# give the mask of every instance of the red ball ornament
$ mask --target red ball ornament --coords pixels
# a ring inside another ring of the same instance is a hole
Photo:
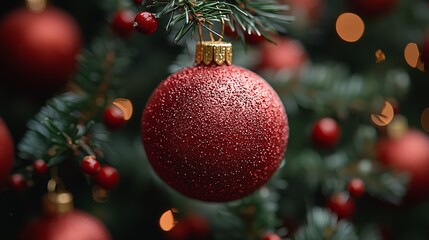
[[[16,84],[22,89],[34,92],[35,91],[47,93],[51,93],[66,85],[68,81],[75,69],[76,63],[76,57],[81,47],[81,36],[76,21],[66,13],[53,7],[49,7],[41,12],[34,12],[28,9],[19,9],[12,12],[5,17],[0,24],[0,73],[3,73],[0,81]]]
[[[10,175],[9,184],[10,189],[16,192],[20,192],[24,190],[26,187],[26,182],[24,176],[21,174],[13,174],[11,177]]]
[[[110,166],[102,166],[100,170],[95,177],[96,184],[105,189],[111,189],[117,186],[119,182],[119,175],[118,171],[114,168]]]
[[[280,236],[274,233],[268,233],[264,235],[262,239],[263,240],[281,240]]]
[[[189,197],[205,201],[224,202],[241,198],[253,192],[263,185],[274,173],[282,160],[288,138],[288,124],[285,110],[277,94],[260,76],[248,70],[236,66],[220,65],[200,65],[186,68],[170,76],[159,85],[148,101],[142,117],[142,139],[150,163],[159,176],[169,185],[179,192]]]
[[[133,26],[135,15],[134,11],[128,10],[121,10],[116,13],[113,18],[111,22],[110,27],[115,34],[120,37],[125,38],[129,37],[132,33],[134,29]]]
[[[148,12],[139,12],[135,17],[134,24],[134,28],[138,31],[143,34],[149,35],[154,33],[156,30],[158,26],[158,21],[154,15],[152,13]]]
[[[39,176],[42,176],[46,174],[48,170],[48,167],[45,161],[41,159],[40,159],[33,161],[33,165],[34,173]]]
[[[2,119],[1,117],[0,120],[0,188],[5,186],[7,183],[8,178],[9,180],[9,175],[11,171],[13,166],[14,154],[14,145],[12,137],[6,125]]]
[[[106,127],[110,129],[111,130],[115,130],[119,129],[125,124],[126,120],[125,120],[123,111],[119,108],[113,105],[108,107],[104,110],[103,117],[103,121]]]
[[[90,175],[94,175],[98,173],[100,171],[101,167],[100,163],[98,162],[94,156],[87,156],[82,160],[81,167],[82,171],[86,174]]]
[[[339,126],[335,120],[331,118],[323,118],[319,120],[313,125],[313,126],[311,134],[312,140],[314,144],[320,147],[325,148],[331,148],[336,145],[339,139],[340,139],[341,131]]]
[[[62,214],[60,214],[45,216],[36,220],[25,228],[20,236],[19,240],[110,240],[111,236],[103,224],[96,218],[84,212],[75,210]]]
[[[407,192],[408,197],[415,198],[420,198],[429,195],[429,139],[427,135],[419,131],[412,129],[410,129],[401,136],[397,138],[382,138],[378,140],[376,147],[377,157],[380,162],[397,170],[408,173],[411,181],[409,182]]]
[[[301,67],[308,61],[308,57],[304,48],[300,42],[296,40],[289,38],[278,38],[274,40],[275,44],[268,42],[262,45],[261,49],[261,53],[260,64],[259,68],[263,70],[271,70],[275,71],[286,70],[290,71],[293,73],[297,74]]]
[[[349,3],[352,9],[353,10],[357,13],[363,16],[370,17],[379,17],[387,14],[397,5],[398,1],[399,0],[348,0],[347,2]]]
[[[330,210],[334,213],[341,219],[345,218],[349,218],[353,216],[355,212],[355,204],[354,200],[346,193],[342,192],[341,193],[337,193],[330,197],[327,204]]]
[[[353,178],[349,183],[347,187],[349,193],[354,196],[357,197],[358,197],[362,196],[365,192],[365,186],[364,182],[361,179],[357,178]]]

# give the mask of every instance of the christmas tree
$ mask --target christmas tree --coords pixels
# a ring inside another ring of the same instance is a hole
[[[61,1],[27,0],[18,2],[6,1],[0,9],[0,205],[1,239],[54,240],[162,239],[171,240],[219,240],[418,239],[429,239],[429,137],[429,103],[426,92],[429,86],[426,80],[429,61],[429,40],[426,31],[429,21],[429,5],[424,0],[236,0],[214,1],[182,0],[153,0]]]

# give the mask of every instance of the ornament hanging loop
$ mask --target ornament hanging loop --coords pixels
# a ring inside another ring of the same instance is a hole
[[[26,4],[27,8],[34,12],[41,12],[45,10],[47,6],[47,0],[26,0]]]

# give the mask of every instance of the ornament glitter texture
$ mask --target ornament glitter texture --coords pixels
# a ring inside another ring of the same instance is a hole
[[[159,176],[169,185],[179,192],[189,197],[205,201],[222,202],[239,199],[255,191],[273,175],[282,160],[288,138],[288,124],[285,110],[278,96],[268,83],[255,73],[243,68],[227,64],[217,65],[206,60],[205,63],[186,68],[170,76],[160,84],[149,99],[142,117],[142,139],[150,163]]]

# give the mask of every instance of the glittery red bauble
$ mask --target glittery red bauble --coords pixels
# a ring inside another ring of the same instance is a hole
[[[14,155],[14,147],[13,140],[7,127],[3,120],[0,117],[0,187],[4,187],[9,178],[9,175],[11,171],[13,165]]]
[[[186,68],[170,76],[158,86],[147,103],[142,119],[142,138],[148,158],[154,169],[165,182],[186,196],[206,201],[223,202],[241,198],[253,192],[265,183],[273,174],[281,162],[288,139],[288,124],[285,110],[277,94],[263,79],[251,71],[235,66],[220,65],[200,66]]]
[[[25,228],[20,236],[19,240],[110,240],[111,238],[109,233],[103,224],[96,218],[84,212],[74,210],[65,214],[45,216],[36,220]]]
[[[347,2],[349,3],[352,9],[353,10],[357,13],[363,16],[372,17],[377,17],[382,16],[390,12],[397,4],[398,0],[348,0]]]
[[[383,138],[378,141],[376,146],[377,156],[380,162],[397,170],[408,173],[410,177],[410,181],[408,185],[408,196],[414,198],[420,196],[425,196],[429,195],[429,138],[424,133],[411,129],[398,138]]]
[[[294,72],[298,72],[303,65],[308,61],[308,57],[304,48],[300,42],[296,40],[289,38],[276,38],[274,44],[270,42],[266,42],[261,48],[261,53],[260,68],[262,69],[278,71],[282,70],[286,70]]]
[[[74,19],[64,12],[55,8],[49,7],[41,13],[37,13],[26,9],[19,9],[12,12],[3,19],[0,24],[0,71],[4,74],[0,79],[2,81],[12,82],[25,90],[35,91],[52,92],[65,85],[71,76],[75,69],[76,61],[76,56],[80,49],[81,45],[81,36],[77,25]]]

